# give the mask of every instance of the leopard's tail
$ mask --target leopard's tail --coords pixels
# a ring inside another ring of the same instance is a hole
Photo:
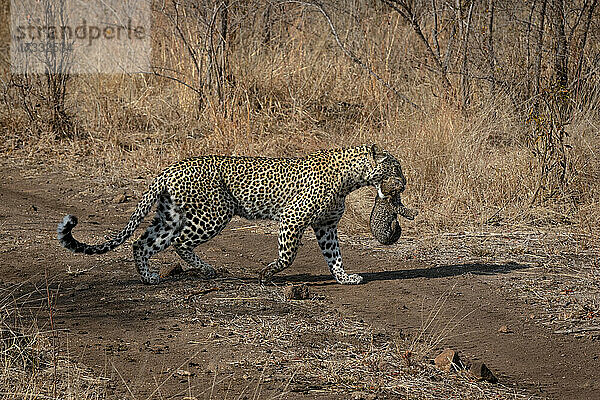
[[[75,253],[94,254],[103,254],[114,249],[125,242],[133,233],[150,211],[153,205],[158,199],[165,189],[160,177],[155,180],[144,194],[123,230],[117,234],[110,240],[100,244],[90,245],[76,240],[72,235],[72,229],[77,225],[78,221],[77,216],[69,215],[65,216],[62,221],[58,226],[57,230],[59,243],[67,249]]]

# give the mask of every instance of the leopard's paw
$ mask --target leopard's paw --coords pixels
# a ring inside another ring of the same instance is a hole
[[[343,279],[339,279],[338,282],[342,284],[346,284],[348,285],[355,284],[353,285],[359,284],[363,281],[363,277],[357,274],[349,274],[348,276]]]
[[[276,262],[271,262],[268,266],[261,270],[261,271],[259,275],[259,282],[261,286],[264,286],[266,283],[270,282],[275,272]]]

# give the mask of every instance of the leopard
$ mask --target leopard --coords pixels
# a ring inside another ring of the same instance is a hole
[[[197,246],[210,240],[220,233],[235,216],[250,220],[273,220],[278,222],[278,245],[277,258],[260,271],[259,278],[261,285],[271,281],[274,275],[289,267],[295,259],[305,230],[310,227],[313,231],[326,263],[334,279],[341,284],[360,284],[363,280],[362,275],[345,273],[338,238],[338,224],[345,210],[345,199],[349,193],[366,186],[374,187],[383,196],[380,186],[384,180],[391,181],[400,192],[404,191],[406,180],[399,161],[390,153],[376,144],[366,144],[352,147],[321,150],[304,156],[279,158],[224,155],[203,155],[182,160],[167,167],[153,179],[123,229],[100,244],[87,244],[74,239],[72,231],[79,221],[75,215],[66,215],[57,227],[59,244],[72,252],[89,255],[106,253],[123,244],[135,231],[156,203],[156,212],[151,224],[139,238],[132,243],[134,261],[142,282],[146,284],[158,284],[164,277],[159,274],[159,268],[148,262],[151,257],[172,245],[175,251],[186,263],[185,271],[196,270],[207,280],[217,275],[213,266],[202,260],[194,251]]]
[[[394,244],[399,240],[402,231],[399,223],[397,217],[399,215],[409,220],[413,220],[418,215],[418,211],[407,207],[403,204],[400,196],[400,192],[396,186],[394,180],[386,178],[380,185],[380,192],[375,195],[374,204],[371,213],[369,221],[371,232],[376,240],[383,245],[390,245]]]

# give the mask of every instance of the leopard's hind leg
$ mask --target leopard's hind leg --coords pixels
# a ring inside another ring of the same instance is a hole
[[[303,225],[293,224],[283,218],[279,225],[278,242],[278,256],[277,260],[271,263],[260,272],[259,277],[259,282],[263,285],[271,280],[274,274],[282,271],[290,266],[293,262],[297,254],[305,228]]]
[[[198,256],[194,253],[193,248],[189,248],[182,245],[174,245],[176,252],[188,265],[190,269],[200,270],[201,273],[207,278],[214,278],[216,274],[215,270],[212,265],[205,262]]]
[[[196,203],[185,205],[185,221],[181,233],[175,240],[173,244],[177,253],[188,265],[189,269],[199,270],[206,278],[212,278],[216,276],[216,272],[212,266],[204,261],[194,253],[194,248],[203,243],[211,239],[222,231],[231,220],[234,214],[234,204],[225,193],[218,191],[210,191],[206,190],[204,196],[198,198]]]
[[[184,219],[179,208],[173,202],[168,194],[162,194],[158,201],[156,215],[151,225],[139,239],[133,243],[133,250],[135,263],[143,283],[150,284],[157,284],[160,279],[158,268],[151,268],[148,262],[150,257],[168,247],[171,243],[180,233],[184,223]]]

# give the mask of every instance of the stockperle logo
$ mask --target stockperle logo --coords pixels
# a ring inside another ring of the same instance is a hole
[[[11,0],[11,72],[16,73],[69,73],[73,74],[94,73],[133,73],[150,71],[151,39],[151,15],[150,0]]]

